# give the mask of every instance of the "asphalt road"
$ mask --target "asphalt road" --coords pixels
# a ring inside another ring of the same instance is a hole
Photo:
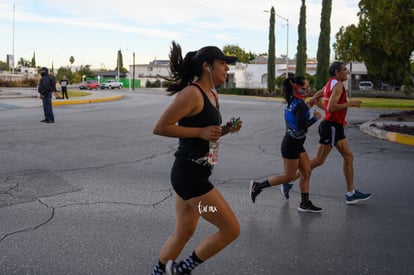
[[[157,117],[171,99],[159,91],[139,90],[134,93],[123,91],[126,97],[117,101],[91,104],[58,106],[54,108],[56,124],[46,124],[38,122],[43,118],[41,107],[0,110],[0,274],[149,274],[158,257],[159,250],[174,227],[174,195],[169,182],[169,173],[177,140],[152,135],[152,127]],[[414,206],[412,199],[414,192],[414,147],[376,139],[359,131],[358,126],[386,111],[363,109],[351,109],[348,115],[349,126],[346,132],[355,156],[355,183],[362,192],[372,192],[372,199],[361,204],[350,206],[345,204],[345,182],[342,172],[342,159],[335,150],[324,165],[313,172],[311,182],[311,199],[324,210],[321,214],[298,213],[297,208],[301,196],[296,183],[289,201],[283,198],[278,188],[268,189],[259,196],[254,205],[249,198],[248,187],[250,179],[263,179],[283,169],[279,147],[284,132],[283,105],[275,100],[221,96],[221,107],[224,120],[240,115],[245,124],[240,134],[227,136],[222,139],[218,164],[211,178],[235,211],[241,226],[241,235],[231,245],[199,267],[194,274],[414,274],[413,258],[414,254]],[[197,231],[182,253],[181,258],[187,256],[204,236],[214,231],[214,227],[201,220]],[[310,129],[305,145],[311,157],[315,154],[318,138],[316,125]]]

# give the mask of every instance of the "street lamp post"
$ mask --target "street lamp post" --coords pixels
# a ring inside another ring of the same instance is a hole
[[[14,74],[15,66],[15,48],[14,50],[15,46],[14,44],[15,42],[15,5],[13,5],[13,38],[12,53],[13,57],[12,66],[12,74]]]
[[[132,72],[128,71],[128,85],[129,83],[128,87],[130,92],[133,87],[133,85],[132,81],[133,81],[131,77],[131,73]],[[134,64],[135,56],[135,52],[133,52],[133,62]],[[131,52],[131,50],[129,49],[125,49],[125,52]],[[130,68],[130,65],[128,65],[128,68]]]
[[[276,13],[275,14],[276,16],[286,21],[286,36],[287,34],[286,41],[286,58],[285,56],[286,62],[286,78],[288,78],[288,57],[289,37],[289,19],[282,16]],[[265,10],[264,11],[264,12],[269,13],[269,11]]]
[[[280,18],[286,21],[286,36],[287,34],[286,42],[286,46],[287,44],[286,49],[286,78],[288,78],[288,52],[289,42],[288,44],[289,38],[289,19],[281,16],[282,15],[280,15],[276,13],[275,15]]]
[[[121,49],[120,49],[117,55],[117,78],[118,78],[117,80],[119,83],[120,79],[120,55]]]

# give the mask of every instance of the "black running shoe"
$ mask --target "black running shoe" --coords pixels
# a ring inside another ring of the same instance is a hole
[[[305,203],[300,203],[300,206],[298,207],[298,211],[302,212],[319,213],[322,211],[322,208],[316,206],[310,201],[309,201]]]
[[[285,183],[281,185],[281,191],[282,195],[284,195],[286,199],[289,199],[289,192],[290,190],[293,186],[293,184],[289,183]]]
[[[171,260],[169,260],[166,265],[166,274],[169,275],[181,275],[192,274],[190,273],[184,273],[180,272],[177,270],[178,264],[175,262]]]
[[[257,189],[258,182],[252,181],[250,183],[250,188],[249,192],[252,200],[254,204],[255,202],[256,197],[260,194],[262,190],[258,188]]]

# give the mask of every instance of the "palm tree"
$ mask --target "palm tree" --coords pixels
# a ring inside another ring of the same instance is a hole
[[[72,67],[72,63],[73,64],[75,60],[73,56],[70,56],[69,61]]]

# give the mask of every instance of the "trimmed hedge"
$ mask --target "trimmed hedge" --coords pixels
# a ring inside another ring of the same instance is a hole
[[[37,87],[39,80],[40,79],[30,78],[20,81],[13,81],[0,79],[0,87]]]
[[[248,88],[221,88],[217,91],[221,94],[240,95],[252,96],[256,96],[269,97],[269,96],[276,97],[280,97],[281,95],[281,90],[279,89],[275,89],[277,90],[273,93],[271,95],[267,89],[259,88],[250,89]]]
[[[402,91],[389,91],[369,90],[365,91],[357,90],[351,90],[351,96],[354,97],[390,98],[409,99],[414,99],[414,89],[406,88]],[[273,94],[270,94],[267,89],[262,89],[256,88],[258,89],[238,88],[221,88],[217,91],[221,94],[240,95],[250,96],[275,97],[282,97],[281,89],[277,89]],[[313,94],[317,91],[312,91],[311,94]]]

